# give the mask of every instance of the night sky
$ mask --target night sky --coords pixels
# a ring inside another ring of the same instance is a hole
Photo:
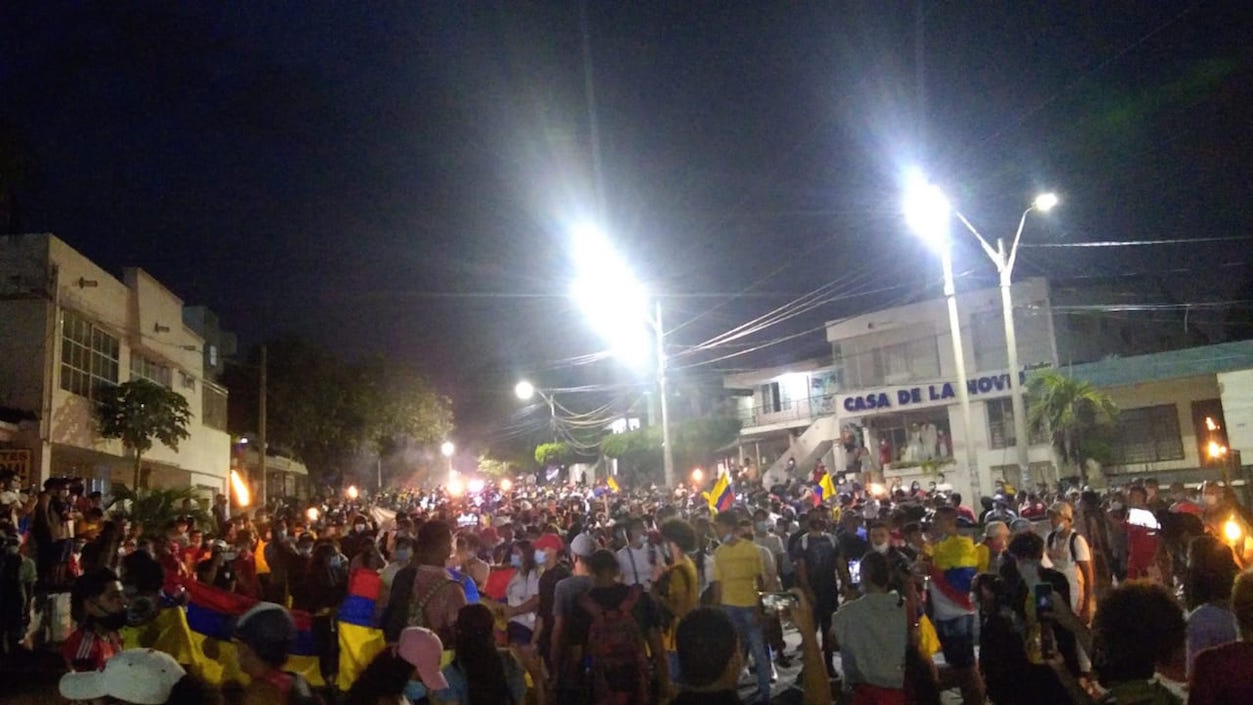
[[[939,263],[907,233],[898,209],[903,171],[921,165],[989,237],[1008,236],[1036,191],[1056,188],[1063,207],[1028,224],[1027,240],[1040,245],[1107,240],[1210,239],[1182,246],[1024,249],[1016,276],[1099,277],[1143,273],[1159,276],[1178,301],[1213,302],[1230,296],[1248,277],[1248,239],[1253,221],[1253,3],[1206,2],[1069,3],[977,2],[915,3],[590,2],[584,24],[578,2],[457,2],[14,2],[0,9],[0,133],[26,166],[16,191],[21,231],[52,231],[111,271],[141,265],[190,303],[209,305],[246,345],[290,331],[355,356],[382,351],[418,365],[455,399],[463,439],[481,438],[514,408],[511,383],[522,374],[548,385],[624,382],[633,378],[613,361],[571,368],[571,359],[602,348],[567,297],[569,228],[596,215],[598,207],[583,44],[586,29],[595,95],[606,229],[666,309],[674,354],[830,281],[841,299],[739,342],[751,347],[849,314],[938,292]],[[824,352],[821,331],[741,356],[677,371],[686,379],[707,379],[718,369],[784,361]],[[992,265],[966,239],[955,256],[962,287],[994,284]],[[744,349],[728,347],[679,358],[678,368]]]

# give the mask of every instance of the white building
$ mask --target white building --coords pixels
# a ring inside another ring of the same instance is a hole
[[[1023,477],[1017,465],[1010,394],[1017,385],[1008,368],[999,289],[987,289],[957,295],[971,403],[971,445],[967,448],[962,410],[956,395],[957,375],[945,301],[939,298],[828,323],[826,333],[833,350],[832,361],[813,361],[786,368],[738,374],[725,378],[726,387],[753,390],[753,396],[742,399],[741,451],[749,458],[748,448],[770,447],[777,455],[765,458],[768,477],[777,478],[789,458],[806,473],[819,460],[836,474],[849,470],[850,449],[865,447],[863,470],[873,471],[887,483],[951,485],[970,504],[978,494],[990,494],[996,480],[1006,480],[1018,486],[1054,478],[1052,451],[1046,439],[1031,439],[1029,477]],[[1057,364],[1047,282],[1031,278],[1013,285],[1019,360],[1024,370]]]
[[[131,484],[133,460],[119,441],[101,439],[96,432],[91,400],[97,388],[144,376],[184,395],[193,411],[189,434],[176,451],[158,443],[143,457],[142,485],[153,487],[199,487],[208,492],[224,492],[230,464],[230,440],[226,430],[227,391],[206,379],[203,370],[204,341],[184,324],[182,301],[147,273],[135,268],[125,270],[120,281],[54,236],[46,233],[0,237],[0,406],[28,414],[36,420],[22,423],[18,432],[0,446],[28,458],[24,467],[14,467],[37,482],[55,476],[83,477],[90,488],[108,492],[112,484]]]

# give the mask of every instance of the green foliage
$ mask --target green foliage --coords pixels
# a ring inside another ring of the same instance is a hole
[[[187,428],[191,418],[190,406],[182,395],[159,384],[140,378],[119,385],[101,388],[97,393],[95,411],[99,435],[104,438],[118,439],[135,454],[133,487],[138,488],[143,454],[151,450],[154,441],[158,441],[177,452],[179,442],[189,436]]]
[[[740,428],[740,421],[734,417],[722,416],[711,416],[684,421],[673,425],[671,431],[676,466],[680,468],[707,465],[713,458],[717,450],[731,442],[736,438]],[[620,464],[620,471],[638,481],[659,481],[659,470],[663,464],[662,449],[662,433],[660,427],[654,426],[607,436],[602,440],[601,449],[606,456],[617,459]]]
[[[331,479],[337,468],[362,453],[387,453],[408,444],[431,445],[448,436],[453,426],[450,400],[438,394],[420,373],[379,356],[351,364],[324,348],[293,338],[286,338],[268,344],[267,441],[271,448],[283,448],[305,463],[322,482]],[[236,434],[256,431],[257,385],[256,370],[235,370],[226,380],[231,390],[232,416],[239,425],[232,429]],[[259,355],[253,354],[253,363],[259,363]]]
[[[495,459],[485,455],[480,455],[477,462],[478,471],[490,477],[499,478],[508,477],[511,473],[511,465],[506,461]]]
[[[144,489],[137,491],[121,485],[114,487],[110,509],[123,508],[126,515],[131,521],[142,525],[144,537],[164,535],[166,525],[177,517],[188,515],[182,508],[184,499],[193,499],[195,508],[190,514],[200,529],[212,529],[212,519],[199,503],[200,497],[197,490],[190,488],[160,489]]]
[[[561,442],[539,444],[536,448],[534,456],[537,463],[542,467],[564,464],[570,462],[574,457],[574,453],[569,444]]]
[[[1117,407],[1107,395],[1095,389],[1087,382],[1073,379],[1055,370],[1042,370],[1033,374],[1027,381],[1028,424],[1033,434],[1043,430],[1050,432],[1055,447],[1066,465],[1079,468],[1080,476],[1086,475],[1083,461],[1089,457],[1107,463],[1113,453],[1105,437],[1116,420],[1118,413]]]

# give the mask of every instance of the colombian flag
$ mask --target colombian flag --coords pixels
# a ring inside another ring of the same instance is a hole
[[[828,472],[823,474],[820,481],[815,487],[814,502],[814,507],[820,504],[824,501],[830,500],[836,496],[836,491],[830,473]]]
[[[931,552],[932,558],[931,576],[933,585],[950,601],[966,609],[974,609],[970,597],[971,584],[977,571],[978,557],[974,542],[968,537],[956,535],[944,539],[933,545]]]
[[[719,512],[729,510],[734,503],[734,496],[728,473],[721,473],[711,490],[707,495],[707,498],[711,509]]]
[[[231,639],[231,621],[259,602],[254,599],[238,595],[193,581],[187,583],[186,588],[190,598],[185,615],[193,648],[199,650],[205,659],[215,662],[221,672],[215,680],[211,671],[206,670],[204,674],[209,682],[216,685],[231,681],[247,682],[248,678],[239,668],[235,647]],[[312,618],[307,612],[292,610],[291,615],[298,631],[284,669],[301,674],[314,687],[326,686],[320,671],[312,634]]]
[[[345,691],[366,667],[385,647],[385,640],[382,632],[375,623],[375,604],[382,588],[381,578],[376,571],[358,567],[349,575],[348,594],[337,615],[339,656],[337,686]]]

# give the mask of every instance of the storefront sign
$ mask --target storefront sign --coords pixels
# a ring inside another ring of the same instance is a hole
[[[955,382],[938,382],[924,385],[895,387],[863,393],[839,396],[838,405],[844,414],[860,414],[896,410],[906,410],[948,404],[957,398]],[[1008,395],[1012,388],[1010,372],[975,377],[967,380],[967,389],[970,397],[995,397]],[[1019,384],[1025,383],[1027,372],[1019,372]]]
[[[0,476],[11,472],[17,475],[21,482],[25,485],[30,475],[31,451],[26,449],[0,449]]]

